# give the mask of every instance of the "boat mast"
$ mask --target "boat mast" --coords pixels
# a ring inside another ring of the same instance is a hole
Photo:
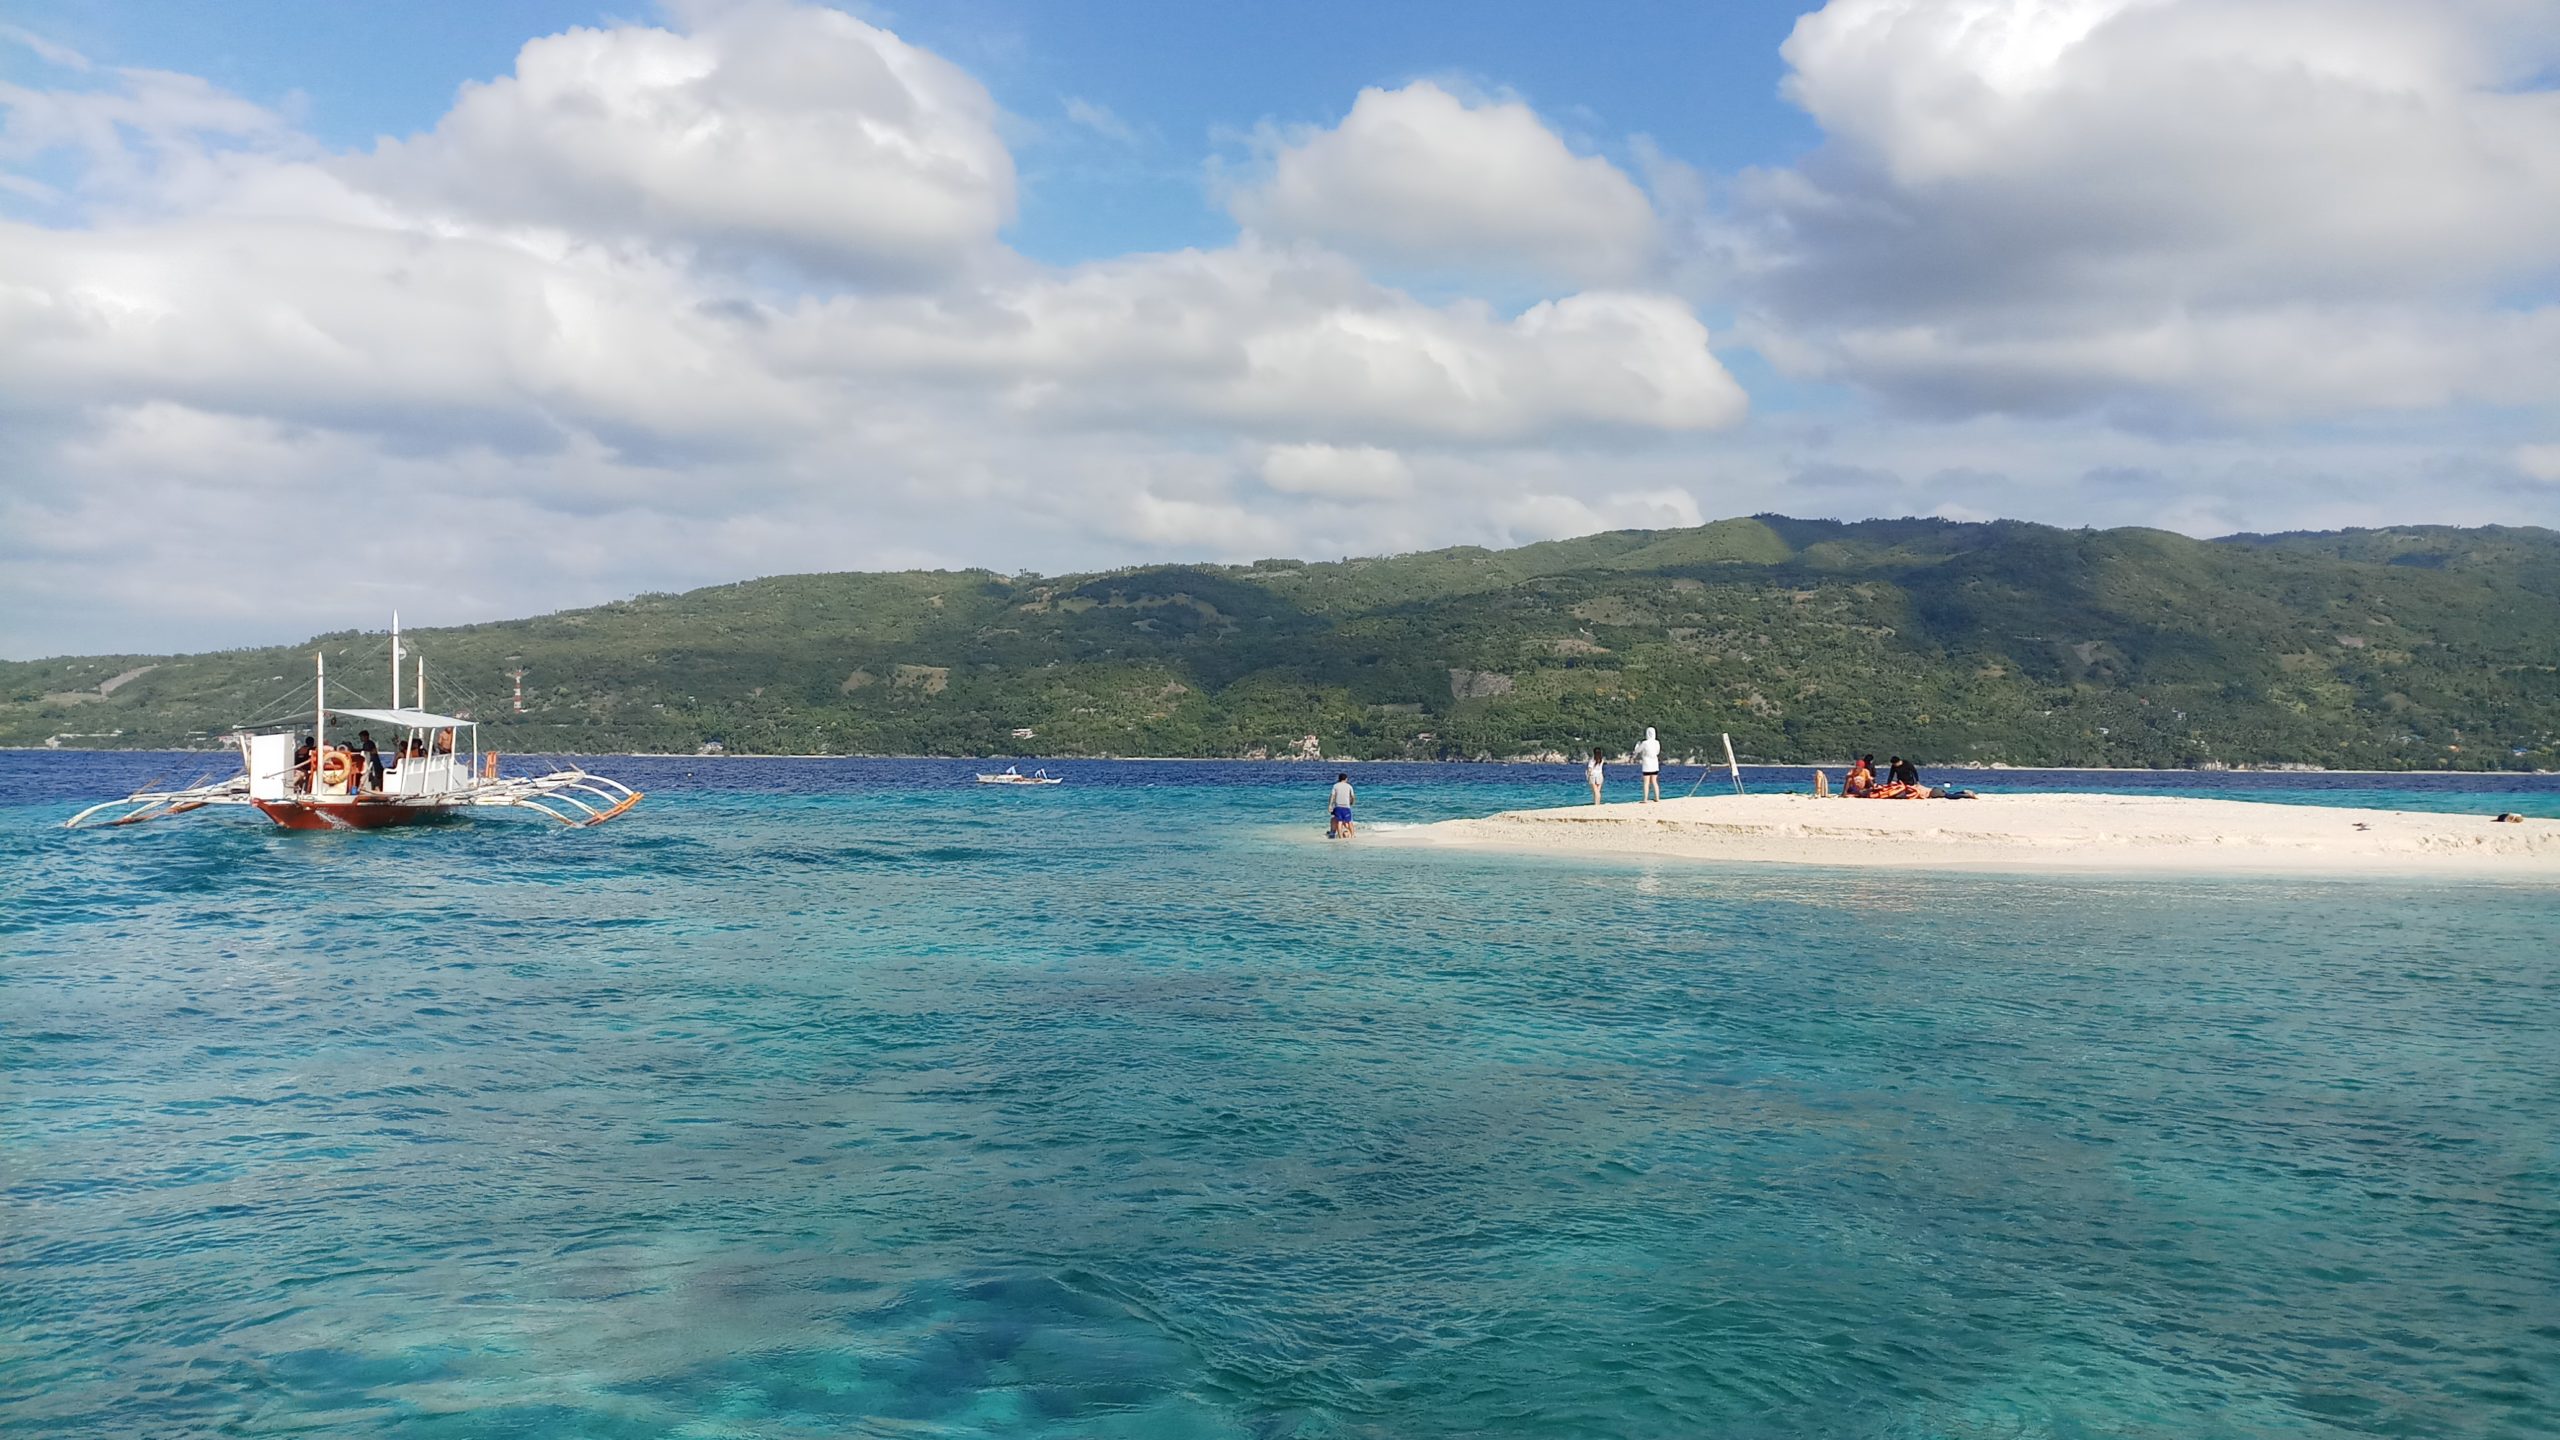
[[[315,718],[312,787],[316,792],[316,782],[320,764],[319,755],[325,744],[325,652],[315,652]]]
[[[424,668],[423,657],[419,657],[416,668],[415,702],[418,708],[423,709],[427,701],[427,689],[424,677]]]
[[[401,684],[400,662],[403,657],[400,642],[400,627],[398,613],[395,609],[392,620],[390,658],[391,678],[391,709],[400,709]]]

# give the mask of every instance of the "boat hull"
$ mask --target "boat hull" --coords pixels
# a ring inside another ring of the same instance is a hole
[[[469,806],[463,804],[373,796],[314,801],[304,800],[258,800],[251,802],[277,825],[287,829],[315,831],[384,828],[425,823],[454,817]]]

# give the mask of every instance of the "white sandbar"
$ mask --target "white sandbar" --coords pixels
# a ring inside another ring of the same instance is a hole
[[[2484,813],[2447,814],[2158,796],[2043,793],[1960,800],[1856,800],[1796,795],[1717,796],[1513,812],[1372,832],[1362,838],[1391,844],[1510,849],[1556,854],[1632,854],[1712,862],[1984,870],[2120,870],[2364,875],[2398,874],[2560,879],[2560,820],[2495,823]]]

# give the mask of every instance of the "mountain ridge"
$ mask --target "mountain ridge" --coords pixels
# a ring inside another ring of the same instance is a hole
[[[766,753],[1255,755],[1293,753],[1313,734],[1322,753],[1370,758],[1474,758],[1622,749],[1648,723],[1703,749],[1722,731],[1754,759],[1830,761],[1851,750],[1913,751],[1937,762],[2142,765],[2287,763],[2358,769],[2532,768],[2560,761],[2560,531],[2422,526],[2195,538],[2150,529],[2068,530],[2016,521],[1806,520],[1766,513],[1680,529],[1612,531],[1502,550],[1462,547],[1342,560],[1134,566],[1049,577],[978,569],[779,575],[512,620],[412,632],[437,701],[474,710],[499,749],[689,751],[707,743]],[[383,698],[387,636],[338,630],[304,643],[187,655],[74,656],[0,664],[0,744],[127,747],[209,745],[231,726],[307,708],[310,651],[325,651],[350,703]],[[527,671],[525,715],[511,712],[506,675]]]

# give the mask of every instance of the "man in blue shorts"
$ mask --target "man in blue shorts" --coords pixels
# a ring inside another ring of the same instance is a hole
[[[1355,793],[1346,773],[1339,773],[1330,793],[1331,821],[1328,832],[1329,838],[1348,838],[1354,835],[1353,809]]]

